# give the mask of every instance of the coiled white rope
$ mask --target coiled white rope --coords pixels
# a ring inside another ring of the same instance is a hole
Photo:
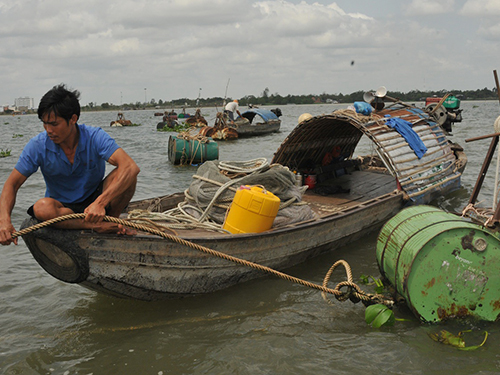
[[[232,186],[238,183],[242,178],[259,172],[269,167],[266,157],[244,161],[233,161],[219,162],[219,170],[245,175],[242,177],[234,178],[223,184],[206,178],[202,178],[203,180],[220,186],[212,199],[204,211],[197,207],[185,201],[178,204],[176,208],[171,209],[164,212],[154,212],[139,209],[130,211],[128,215],[128,220],[139,221],[149,221],[162,222],[161,227],[172,229],[190,229],[197,228],[221,232],[230,233],[222,228],[222,225],[215,222],[209,219],[208,215],[212,207],[216,204],[218,197],[228,189],[235,190]],[[184,193],[188,201],[194,201],[187,190]],[[198,213],[200,217],[196,217],[188,212],[190,210]],[[200,177],[196,175],[192,178]]]
[[[228,162],[220,161],[219,164],[219,169],[230,172],[237,173],[251,173],[260,171],[268,167],[269,164],[266,158],[259,158],[246,161],[226,161]]]

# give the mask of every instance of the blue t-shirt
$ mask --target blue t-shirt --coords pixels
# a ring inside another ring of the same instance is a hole
[[[63,203],[80,203],[90,196],[97,188],[104,177],[105,171],[105,163],[119,147],[113,138],[100,128],[77,124],[79,138],[73,164],[71,164],[62,149],[50,139],[45,131],[39,134],[30,140],[23,150],[15,167],[23,176],[28,177],[40,168],[46,184],[46,191],[45,196],[55,199]]]

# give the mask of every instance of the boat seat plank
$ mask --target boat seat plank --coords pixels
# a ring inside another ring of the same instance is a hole
[[[335,178],[331,178],[318,184],[317,187],[339,186],[343,189],[349,189],[348,193],[345,192],[327,195],[316,194],[315,189],[307,190],[304,194],[302,200],[317,214],[319,218],[331,215],[339,211],[358,206],[374,198],[394,191],[396,187],[395,178],[383,173],[363,170],[361,171],[355,171]],[[198,228],[196,229],[176,229],[175,234],[182,237],[197,238],[205,237],[214,238],[225,236],[225,234]]]
[[[343,189],[349,189],[349,195],[351,200],[358,200],[361,195],[366,200],[388,193],[396,189],[396,183],[395,178],[387,174],[369,171],[354,171],[354,172],[322,182],[318,187],[325,186],[339,186]],[[306,195],[314,194],[314,189],[311,191],[306,191]],[[334,196],[341,196],[341,194],[334,194]]]
[[[315,189],[307,190],[303,197],[303,201],[308,203],[312,210],[321,217],[330,215],[335,212],[362,204],[376,197],[392,192],[396,187],[395,178],[387,174],[369,171],[354,171],[349,174],[346,174],[339,177],[330,179],[317,185],[318,187],[339,186],[343,189],[349,189],[349,193],[340,193],[323,196],[315,193]]]

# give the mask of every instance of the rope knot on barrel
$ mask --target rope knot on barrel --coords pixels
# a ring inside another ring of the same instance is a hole
[[[339,293],[334,295],[336,299],[342,302],[350,300],[354,303],[358,303],[361,299],[360,297],[363,292],[360,289],[357,285],[353,283],[348,281],[344,281],[337,284],[337,286],[333,289]],[[343,293],[342,288],[348,289]]]

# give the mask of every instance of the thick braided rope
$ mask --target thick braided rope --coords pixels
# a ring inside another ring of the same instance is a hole
[[[362,291],[357,285],[352,282],[352,274],[349,265],[343,260],[336,262],[329,270],[324,280],[323,285],[319,285],[300,279],[265,266],[242,259],[202,246],[172,235],[163,232],[157,229],[140,224],[132,223],[128,221],[113,217],[105,216],[104,221],[112,222],[163,237],[177,243],[232,262],[272,274],[288,281],[308,287],[322,291],[321,292],[335,295],[338,300],[343,301],[348,299],[351,294],[356,298],[360,300],[367,301],[374,299],[382,300],[379,295],[372,296]],[[67,220],[85,218],[86,214],[83,213],[79,214],[71,214],[58,217],[32,226],[11,234],[13,238],[21,236],[50,225],[58,223]],[[326,286],[333,271],[341,263],[346,270],[348,281],[339,283],[335,289],[331,289]],[[339,289],[347,285],[350,289],[348,295]],[[392,306],[393,302],[386,300],[385,304]]]

